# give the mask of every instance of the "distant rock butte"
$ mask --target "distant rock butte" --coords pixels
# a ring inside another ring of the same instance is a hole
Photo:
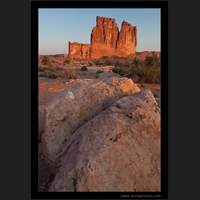
[[[92,29],[91,38],[91,44],[84,44],[76,42],[69,42],[68,57],[70,59],[93,59],[100,58],[104,56],[109,56],[107,57],[114,56],[125,57],[129,56],[134,55],[136,51],[137,41],[137,30],[136,26],[134,26],[125,21],[123,21],[121,26],[121,30],[119,31],[118,27],[114,18],[109,18],[97,16],[96,21],[96,26]]]

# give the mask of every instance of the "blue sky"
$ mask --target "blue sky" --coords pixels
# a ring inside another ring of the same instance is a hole
[[[92,28],[96,25],[96,16],[103,16],[108,17],[115,18],[120,30],[122,20],[124,20],[136,26],[137,26],[138,36],[138,45],[136,51],[160,51],[160,9],[95,9],[39,9],[39,54],[60,54],[68,52],[68,41],[75,41],[83,43],[90,43],[90,36]]]

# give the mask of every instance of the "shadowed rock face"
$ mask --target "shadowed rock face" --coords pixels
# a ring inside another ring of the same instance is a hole
[[[81,47],[85,44],[77,43],[78,42],[74,43],[69,42],[69,48],[68,57],[71,59],[93,59],[100,58],[104,56],[115,56],[126,57],[135,54],[137,43],[137,31],[135,26],[133,26],[127,22],[123,21],[122,23],[120,33],[116,23],[115,19],[111,18],[101,17],[97,16],[96,21],[96,26],[92,29],[91,38],[91,44],[87,44],[84,48]]]
[[[66,144],[67,148],[66,152],[61,156],[62,164],[59,171],[51,184],[49,191],[109,191],[133,191],[140,192],[160,191],[160,110],[151,92],[146,90],[124,97],[120,99],[79,128],[71,137]]]
[[[101,111],[109,106],[121,97],[132,94],[141,90],[135,85],[131,79],[114,77],[107,79],[83,79],[77,80],[72,84],[64,91],[55,96],[53,100],[46,105],[45,114],[45,123],[44,132],[42,135],[42,141],[43,145],[44,153],[52,165],[56,164],[58,159],[67,148],[66,143],[69,139],[75,130],[85,123],[88,120]]]

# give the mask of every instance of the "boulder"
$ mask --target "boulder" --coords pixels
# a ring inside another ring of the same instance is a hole
[[[42,141],[44,154],[46,155],[47,159],[52,166],[56,163],[59,164],[58,159],[66,149],[66,143],[70,138],[74,131],[97,114],[109,106],[121,97],[132,94],[141,90],[139,88],[131,79],[114,77],[107,79],[86,79],[74,80],[66,89],[55,96],[46,106],[45,110],[45,114],[44,131],[41,137]]]
[[[160,110],[152,94],[148,89],[122,98],[100,113],[86,123],[77,130],[66,143],[67,148],[61,159],[61,166],[50,186],[49,192],[62,192],[87,191],[92,192],[96,191],[129,192],[160,192]]]
[[[38,145],[38,188],[39,192],[48,192],[49,184],[51,183],[52,179],[53,178],[55,174],[54,175],[54,171],[50,171],[52,170],[50,169],[47,161],[46,160],[45,155],[44,157],[42,149],[42,145],[40,142]]]

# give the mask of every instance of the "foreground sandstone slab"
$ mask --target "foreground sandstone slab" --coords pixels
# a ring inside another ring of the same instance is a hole
[[[62,158],[62,166],[51,184],[49,191],[61,192],[66,191],[133,191],[141,192],[148,191],[160,191],[160,110],[151,92],[146,90],[124,97],[86,123],[75,132],[67,143],[68,148]]]
[[[102,79],[85,79],[77,80],[62,92],[55,96],[55,98],[46,106],[45,113],[45,121],[44,132],[42,136],[43,151],[47,158],[51,164],[57,163],[57,159],[60,157],[67,147],[66,143],[69,139],[75,130],[85,123],[88,120],[120,98],[124,96],[132,94],[140,90],[137,85],[133,83],[132,79],[112,77],[114,78],[105,79],[101,80]]]

